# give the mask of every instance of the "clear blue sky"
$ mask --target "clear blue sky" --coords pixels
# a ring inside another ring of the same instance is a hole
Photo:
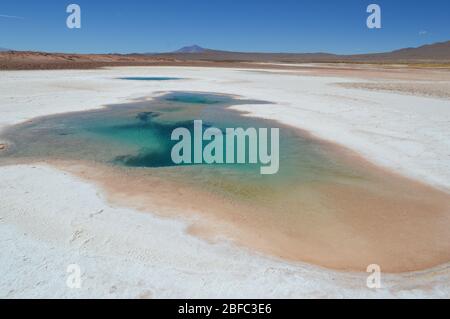
[[[303,0],[95,0],[0,0],[0,47],[21,50],[30,50],[90,53],[115,52],[159,52],[175,50],[182,46],[194,44],[209,48],[238,51],[283,52],[319,52],[350,53],[377,52],[441,41],[450,40],[450,0],[444,0]],[[366,26],[366,6],[371,3],[378,3],[382,9],[382,30],[369,30]],[[80,4],[82,11],[82,29],[75,30],[66,28],[66,6],[71,3]]]

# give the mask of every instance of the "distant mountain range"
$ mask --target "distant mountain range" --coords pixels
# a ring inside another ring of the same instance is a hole
[[[209,49],[196,45],[184,47],[176,51],[168,53],[150,54],[149,55],[176,59],[179,60],[204,61],[237,62],[284,62],[288,63],[309,62],[397,62],[420,61],[450,61],[450,41],[426,45],[415,48],[408,48],[382,53],[347,55],[339,55],[321,52],[315,53],[269,53],[247,52],[239,52],[225,51]]]
[[[450,41],[421,46],[417,48],[407,48],[384,53],[349,55],[340,55],[325,53],[261,53],[221,51],[203,48],[197,45],[184,47],[172,53],[96,54],[54,53],[23,51],[16,51],[5,49],[0,49],[0,70],[27,69],[69,69],[92,68],[111,66],[196,66],[240,66],[247,67],[256,65],[248,63],[337,63],[400,63],[446,65],[450,65]]]
[[[341,55],[322,52],[310,53],[270,53],[248,52],[237,52],[204,48],[198,45],[185,46],[175,51],[166,53],[145,53],[123,54],[99,54],[120,57],[151,57],[174,60],[193,61],[234,62],[275,62],[294,63],[317,62],[410,62],[431,61],[438,62],[443,61],[450,62],[450,41],[443,42],[425,45],[415,48],[407,48],[381,53],[376,53],[345,55]],[[11,51],[11,49],[4,48],[0,48],[0,52]],[[89,54],[83,56],[96,56],[93,54]],[[74,54],[82,57],[84,54]],[[51,56],[50,53],[41,52]]]

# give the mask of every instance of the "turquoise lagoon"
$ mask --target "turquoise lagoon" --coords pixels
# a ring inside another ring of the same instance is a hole
[[[108,106],[104,109],[38,118],[29,123],[14,126],[5,132],[4,137],[12,143],[12,147],[2,156],[7,158],[79,160],[96,162],[114,166],[120,169],[143,169],[154,174],[166,174],[172,178],[188,179],[196,185],[229,196],[235,196],[245,199],[257,199],[265,202],[270,201],[269,193],[274,196],[295,192],[296,186],[311,183],[326,183],[332,181],[343,183],[356,183],[365,179],[364,174],[356,170],[337,157],[322,143],[295,129],[281,125],[276,122],[249,117],[240,112],[228,108],[233,105],[252,104],[265,104],[265,107],[271,107],[270,103],[260,101],[244,100],[221,94],[183,92],[171,92],[153,99],[126,104]],[[192,133],[194,120],[202,120],[205,127],[213,126],[221,129],[225,133],[225,128],[267,128],[280,127],[280,168],[277,175],[260,175],[260,164],[249,164],[175,165],[171,158],[171,150],[176,142],[171,140],[171,134],[174,129],[180,127],[188,128]]]

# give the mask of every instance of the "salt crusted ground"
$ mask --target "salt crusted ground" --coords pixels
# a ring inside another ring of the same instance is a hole
[[[43,164],[0,166],[0,297],[130,297],[134,298],[189,297],[450,297],[450,266],[446,265],[420,273],[383,276],[383,289],[371,290],[366,287],[366,274],[353,274],[331,271],[309,265],[289,263],[252,252],[225,242],[213,244],[202,241],[185,233],[187,221],[165,219],[122,207],[112,207],[105,200],[101,190],[64,172]],[[275,119],[306,129],[315,135],[349,147],[375,163],[448,191],[450,186],[450,101],[445,97],[431,97],[419,92],[414,95],[394,91],[366,90],[362,87],[338,86],[334,83],[367,83],[367,79],[362,80],[346,77],[309,75],[308,71],[295,73],[257,72],[244,70],[178,67],[130,67],[79,71],[22,71],[0,72],[0,129],[42,115],[89,109],[150,95],[160,91],[184,90],[238,94],[245,98],[271,101],[276,104],[269,108],[265,105],[238,106],[254,115]],[[82,289],[69,289],[66,285],[67,265],[79,264],[83,273]],[[176,76],[186,80],[165,82],[125,81],[116,79],[122,76]],[[448,71],[439,71],[439,82],[448,85]],[[408,77],[414,80],[415,71],[402,69]]]

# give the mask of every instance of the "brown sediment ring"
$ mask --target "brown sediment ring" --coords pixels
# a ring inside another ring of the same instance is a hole
[[[182,181],[178,183],[167,181],[156,176],[140,176],[139,172],[128,174],[112,167],[90,163],[57,161],[51,164],[97,185],[104,189],[110,203],[132,207],[141,211],[154,213],[167,217],[186,218],[192,224],[188,229],[189,233],[209,241],[221,236],[233,240],[236,244],[255,249],[257,251],[291,261],[304,262],[329,268],[347,271],[365,271],[369,264],[380,264],[384,272],[399,273],[428,269],[447,263],[450,259],[450,235],[447,230],[450,224],[450,195],[419,182],[413,181],[380,168],[376,169],[373,173],[379,173],[394,185],[388,189],[397,190],[405,189],[413,196],[391,196],[385,199],[366,191],[339,185],[322,186],[315,191],[332,199],[327,203],[333,203],[340,212],[325,219],[307,213],[294,223],[297,230],[293,235],[289,233],[290,224],[277,219],[282,217],[264,213],[264,208],[229,202],[204,190],[191,188]],[[407,202],[415,196],[420,197],[417,201]],[[251,214],[258,209],[258,215]],[[365,166],[371,163],[359,163]],[[420,209],[416,209],[415,205],[420,205]],[[357,156],[354,161],[358,162]]]

